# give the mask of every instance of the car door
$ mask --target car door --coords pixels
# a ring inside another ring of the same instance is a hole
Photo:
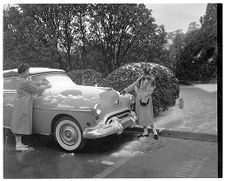
[[[3,123],[4,127],[9,128],[11,127],[12,111],[13,111],[14,103],[16,95],[16,90],[17,76],[11,76],[9,77],[4,77],[3,94]]]

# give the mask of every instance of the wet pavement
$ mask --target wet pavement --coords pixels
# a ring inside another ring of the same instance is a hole
[[[8,138],[5,137],[4,154],[4,178],[85,178],[91,178],[106,167],[110,165],[115,162],[118,158],[113,156],[113,160],[109,161],[109,156],[117,152],[121,149],[122,146],[132,140],[135,136],[122,135],[118,136],[114,135],[109,137],[97,140],[92,141],[88,140],[86,145],[83,150],[78,153],[74,152],[66,152],[59,147],[54,141],[53,136],[41,136],[39,135],[25,136],[23,140],[23,144],[29,144],[32,148],[32,150],[24,152],[15,152],[15,141],[13,136],[9,134]]]
[[[40,136],[38,135],[26,136],[23,142],[32,146],[32,150],[25,152],[16,152],[14,147],[15,143],[12,135],[8,135],[7,142],[5,139],[4,160],[4,178],[134,178],[181,178],[179,177],[188,178],[217,178],[218,171],[217,152],[217,142],[196,141],[164,137],[160,137],[156,142],[151,136],[138,138],[136,133],[126,131],[121,135],[116,135],[97,140],[89,141],[82,151],[78,152],[65,152],[53,142],[52,136]]]
[[[148,137],[136,138],[138,133],[126,130],[122,135],[114,135],[104,138],[96,140],[88,140],[84,149],[79,152],[66,152],[59,147],[54,141],[53,136],[47,136],[33,135],[24,137],[23,142],[30,145],[32,149],[26,152],[15,152],[15,141],[13,135],[9,132],[4,134],[4,160],[3,173],[4,178],[182,178],[217,178],[218,174],[218,145],[216,141],[211,141],[189,140],[182,137],[178,139],[174,137],[160,136],[158,141],[154,140],[151,135]],[[213,134],[217,134],[216,129],[217,120],[216,115],[216,90],[212,87],[205,90],[203,84],[201,87],[185,86],[181,88],[181,95],[185,102],[184,109],[179,109],[177,105],[161,115],[156,120],[156,128],[179,130],[182,131],[190,131]]]
[[[139,154],[129,159],[119,167],[112,169],[105,175],[106,171],[96,175],[100,177],[113,178],[217,178],[218,176],[217,148],[217,144],[212,142],[197,141],[180,139],[170,138],[160,138],[157,144],[150,144],[150,139],[142,140],[143,144],[147,143],[146,149],[143,154]]]

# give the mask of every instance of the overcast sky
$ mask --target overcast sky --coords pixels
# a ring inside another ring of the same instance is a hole
[[[176,30],[181,29],[185,32],[187,31],[188,25],[192,22],[196,22],[200,25],[200,21],[199,21],[201,16],[205,15],[206,9],[207,4],[145,4],[148,9],[152,9],[152,14],[156,21],[156,24],[160,25],[162,24],[164,25],[167,32],[171,32]]]
[[[166,32],[171,32],[176,30],[181,29],[185,32],[187,31],[188,27],[188,25],[192,22],[196,22],[200,25],[199,18],[205,14],[207,4],[203,3],[202,4],[194,3],[187,4],[183,3],[179,4],[180,3],[174,4],[168,4],[164,3],[160,4],[154,3],[156,4],[149,4],[145,3],[145,4],[148,9],[152,9],[152,15],[155,19],[156,20],[156,24],[161,25],[162,23],[165,27]]]

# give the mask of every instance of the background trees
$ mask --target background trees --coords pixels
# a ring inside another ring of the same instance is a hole
[[[3,21],[4,25],[4,30],[3,42],[4,46],[3,53],[3,69],[16,68],[20,62],[26,62],[33,66],[41,66],[59,68],[66,70],[68,72],[75,69],[89,69],[93,69],[105,76],[126,63],[135,62],[149,62],[161,64],[173,70],[179,80],[209,80],[217,76],[216,60],[218,46],[217,41],[217,4],[208,4],[205,15],[200,18],[201,27],[197,22],[191,22],[186,33],[181,30],[173,32],[167,33],[163,25],[157,25],[150,9],[148,9],[142,4],[18,4],[5,8]]]
[[[62,4],[20,4],[16,6],[12,6],[4,10],[4,68],[16,67],[20,62],[27,62],[32,65],[58,67],[68,71],[78,68],[93,68],[105,74],[107,74],[127,62],[145,60],[149,61],[159,57],[166,39],[166,33],[163,26],[158,26],[154,23],[154,19],[151,15],[151,11],[141,4]]]
[[[181,43],[178,43],[177,36],[174,37],[172,47],[173,53],[171,50],[171,55],[173,55],[172,59],[175,63],[175,72],[177,77],[182,80],[198,80],[207,81],[211,79],[216,78],[217,74],[217,46],[218,48],[217,41],[217,4],[207,4],[206,15],[200,18],[201,27],[199,28],[196,23],[191,23],[186,34],[184,35],[180,34],[183,36]],[[178,52],[178,48],[174,47],[180,47]]]
[[[159,53],[163,46],[165,37],[164,32],[164,28],[158,26],[154,23],[154,19],[151,15],[151,10],[146,9],[144,5],[130,4],[113,4],[115,5],[108,4],[95,5],[91,17],[91,26],[93,45],[92,49],[101,54],[97,60],[100,65],[101,71],[107,70],[107,74],[111,72],[125,63],[131,61],[136,61],[153,58],[158,56],[153,53]]]

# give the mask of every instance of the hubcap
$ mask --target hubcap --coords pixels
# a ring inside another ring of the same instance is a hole
[[[68,145],[72,145],[76,144],[76,143],[78,140],[78,135],[75,127],[69,124],[65,124],[67,125],[62,126],[60,130],[60,133],[61,139],[64,143]]]

